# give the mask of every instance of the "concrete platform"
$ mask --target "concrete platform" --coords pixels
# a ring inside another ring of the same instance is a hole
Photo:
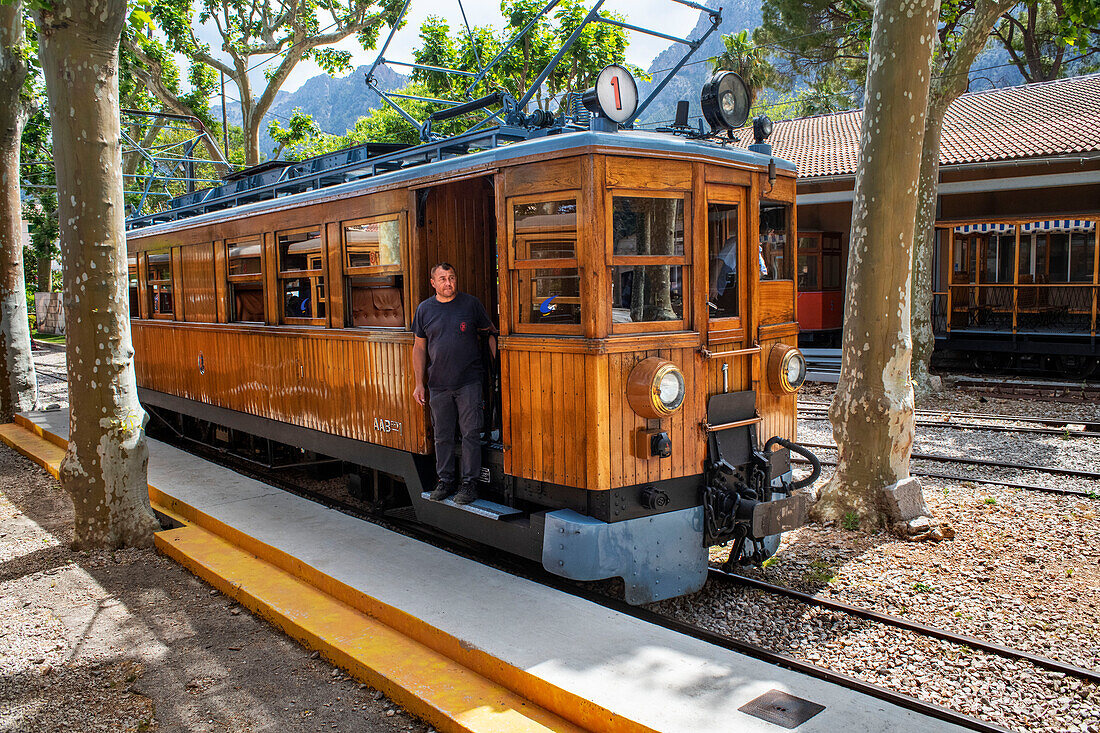
[[[390,694],[441,730],[772,731],[791,730],[738,709],[769,691],[782,691],[825,707],[794,730],[830,733],[844,729],[873,732],[963,730],[856,692],[694,640],[526,580],[484,566],[281,491],[151,439],[149,477],[151,500],[189,526],[159,534],[159,548],[338,664]],[[29,455],[40,451],[43,460],[57,460],[69,426],[66,411],[20,415],[21,429],[0,425],[0,439]],[[30,445],[29,429],[53,445]]]

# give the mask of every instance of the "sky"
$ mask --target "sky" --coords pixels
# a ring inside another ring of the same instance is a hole
[[[691,32],[697,22],[699,11],[669,0],[607,0],[600,10],[621,14],[631,24],[652,28],[668,34],[684,37]],[[386,53],[386,59],[412,62],[412,49],[419,43],[418,34],[421,23],[428,15],[441,16],[448,20],[452,29],[464,27],[458,0],[411,0],[407,15],[408,21],[405,27],[395,35]],[[671,43],[667,40],[630,31],[627,61],[643,68],[648,67],[651,60]],[[499,0],[463,0],[466,16],[471,26],[489,24],[496,28],[504,26]],[[311,61],[301,61],[281,88],[288,92],[294,91],[308,79],[324,72]],[[352,67],[371,63],[377,55],[377,50],[364,51],[352,37],[334,47],[352,52]],[[220,58],[228,58],[218,52],[222,41],[212,23],[199,29],[198,34]],[[252,72],[254,88],[259,95],[264,83],[262,74],[265,66],[261,66]],[[379,48],[384,42],[388,29],[383,29],[379,42]],[[407,73],[407,69],[393,67],[396,72]],[[253,65],[261,60],[256,58]]]

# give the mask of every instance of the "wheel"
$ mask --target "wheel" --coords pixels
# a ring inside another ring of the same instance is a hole
[[[1100,358],[1084,355],[1061,355],[1058,359],[1059,372],[1072,379],[1087,379],[1100,373]]]

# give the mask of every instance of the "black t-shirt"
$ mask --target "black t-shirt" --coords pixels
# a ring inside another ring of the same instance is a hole
[[[444,303],[433,296],[419,304],[413,320],[413,329],[415,336],[426,339],[429,360],[428,375],[428,387],[432,389],[456,389],[482,380],[483,368],[479,345],[479,330],[495,330],[482,304],[475,296],[459,291],[452,300]]]

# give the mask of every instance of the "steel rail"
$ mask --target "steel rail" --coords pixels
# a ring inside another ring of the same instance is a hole
[[[920,476],[930,478],[935,478],[986,485],[999,486],[1005,488],[1034,491],[1087,498],[1096,498],[1096,494],[1077,490],[1028,484],[1022,484],[998,480],[964,476],[927,471],[917,470],[911,468],[909,473],[914,476]],[[791,456],[791,462],[801,464],[809,464],[809,461],[797,456]],[[837,462],[823,459],[819,459],[820,465],[836,467]]]
[[[1097,420],[1083,419],[1033,417],[1018,415],[1008,415],[988,413],[968,413],[929,409],[915,409],[915,415],[927,417],[938,415],[947,416],[945,422],[958,418],[964,418],[1013,422],[1034,423],[1051,426],[1059,426],[1100,424]],[[825,412],[829,407],[829,403],[809,402],[798,402],[798,410]]]
[[[1082,470],[1048,466],[1002,462],[985,459],[947,456],[945,455],[914,452],[909,456],[913,459],[960,463],[1000,468],[1026,470],[1076,477],[1094,479],[1100,479],[1100,472]],[[837,450],[837,445],[833,443],[822,443],[802,442],[799,444],[805,447],[833,450]]]
[[[713,567],[708,570],[711,578],[719,578],[724,582],[734,582],[777,595],[785,596],[802,602],[918,633],[955,644],[978,649],[1005,657],[1025,661],[1038,667],[1087,680],[1100,685],[1100,671],[1085,668],[1021,650],[932,626],[893,615],[840,601],[830,600],[782,586],[776,585],[745,576],[729,573]]]
[[[576,585],[572,581],[551,574],[537,564],[512,557],[505,557],[487,546],[449,534],[434,528],[397,517],[369,513],[349,503],[306,488],[283,477],[248,466],[229,466],[248,476],[363,520],[372,522],[423,541],[428,537],[448,551],[454,552],[460,547],[480,562],[489,562],[510,573],[576,596],[606,608],[707,643],[853,690],[915,712],[982,733],[1013,733],[1010,729],[836,671],[815,665],[792,656],[674,619]],[[202,453],[221,462],[234,462],[235,454],[221,453],[200,443],[191,443]]]
[[[994,432],[1013,432],[1072,437],[1100,437],[1100,432],[1087,430],[1072,430],[1067,427],[1063,429],[1039,427],[995,425],[989,425],[974,423],[961,423],[924,420],[916,420],[915,425],[923,427],[942,428],[961,430],[984,430]],[[810,421],[830,421],[829,415],[812,415],[804,416],[800,415],[799,419]]]

